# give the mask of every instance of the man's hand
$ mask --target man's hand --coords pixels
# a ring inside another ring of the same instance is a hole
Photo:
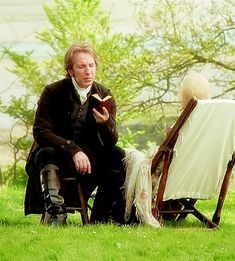
[[[96,109],[93,108],[93,114],[97,123],[105,123],[109,118],[109,113],[105,107],[102,107],[103,113],[104,114],[99,113]]]
[[[91,173],[91,165],[89,159],[86,154],[81,151],[77,152],[73,157],[73,159],[75,166],[76,170],[81,174]]]

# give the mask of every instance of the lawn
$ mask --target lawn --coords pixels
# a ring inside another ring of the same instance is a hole
[[[235,191],[230,189],[223,209],[221,222],[219,230],[209,230],[202,224],[193,217],[189,217],[183,222],[179,224],[169,223],[158,229],[154,229],[143,225],[135,226],[99,225],[95,225],[82,226],[78,214],[70,214],[68,220],[68,226],[63,228],[55,228],[44,226],[39,224],[40,216],[34,215],[25,217],[23,213],[24,188],[0,187],[0,260],[75,260],[116,261],[127,260],[134,261],[143,260],[147,261],[156,260],[235,260]],[[208,202],[204,201],[200,203],[200,207],[204,210],[204,213],[212,215],[215,202],[214,200]]]

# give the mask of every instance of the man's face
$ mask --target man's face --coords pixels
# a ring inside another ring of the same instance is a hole
[[[96,69],[96,65],[94,59],[92,55],[88,53],[82,53],[76,52],[73,57],[73,65],[71,70],[69,70],[70,76],[73,76],[75,79],[80,88],[85,88],[91,85],[95,79]]]

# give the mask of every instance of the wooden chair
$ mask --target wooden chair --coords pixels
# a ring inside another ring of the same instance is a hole
[[[77,179],[72,177],[68,177],[63,179],[62,182],[64,194],[65,204],[65,208],[68,214],[69,213],[73,213],[77,212],[81,215],[82,225],[86,225],[90,223],[88,213],[88,209],[91,209],[91,207],[86,201],[83,193],[81,184],[80,183]],[[49,217],[48,213],[44,212],[46,213],[42,214],[40,223],[43,224],[49,224]]]
[[[152,162],[151,170],[152,174],[163,160],[163,167],[159,182],[156,198],[156,204],[152,211],[154,215],[159,221],[170,215],[174,215],[176,221],[185,217],[189,214],[191,214],[211,228],[218,228],[220,220],[221,212],[226,195],[230,178],[235,161],[235,101],[215,99],[213,100],[201,100],[199,101],[192,99],[188,104],[159,148]],[[218,194],[218,202],[212,220],[196,208],[196,202],[200,199],[210,199],[216,196]],[[169,208],[169,203],[177,203],[175,208]]]

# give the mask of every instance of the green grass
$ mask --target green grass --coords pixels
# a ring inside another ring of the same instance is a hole
[[[125,226],[124,227],[112,225],[81,226],[78,214],[70,214],[68,219],[69,225],[64,228],[57,228],[47,227],[39,224],[40,216],[36,215],[24,216],[23,211],[24,189],[20,188],[0,187],[0,260],[77,260],[82,261],[91,260],[100,261],[143,260],[147,261],[158,260],[235,260],[235,209],[234,205],[235,199],[235,192],[230,191],[228,195],[223,209],[220,230],[209,230],[193,217],[187,218],[187,220],[179,224],[170,223],[166,224],[160,229],[154,229],[142,225],[133,227]],[[213,207],[215,201],[200,203],[200,207],[204,210],[206,214],[212,214]]]

